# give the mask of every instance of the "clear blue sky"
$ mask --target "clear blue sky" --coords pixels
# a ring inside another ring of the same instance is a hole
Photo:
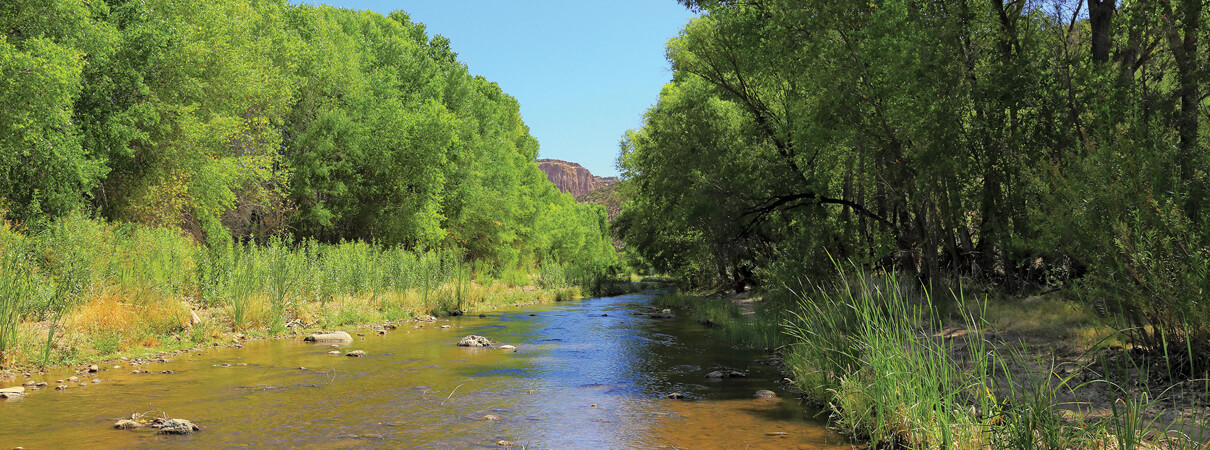
[[[303,3],[323,3],[345,8],[367,9],[384,14],[404,9],[414,21],[424,23],[430,36],[438,33],[451,39],[453,49],[470,72],[498,83],[504,91],[518,99],[524,120],[541,145],[540,157],[562,159],[582,164],[598,176],[618,175],[615,165],[620,137],[625,130],[640,126],[643,112],[657,101],[660,88],[672,78],[664,53],[666,41],[675,36],[693,14],[674,0],[621,0],[588,2],[579,0],[415,0],[399,1],[343,0],[321,1],[307,0]]]

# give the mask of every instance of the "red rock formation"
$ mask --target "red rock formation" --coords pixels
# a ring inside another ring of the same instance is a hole
[[[595,176],[585,168],[576,163],[551,159],[539,159],[537,162],[548,178],[552,182],[563,192],[571,193],[574,197],[580,197],[603,187],[614,185],[618,182],[618,177],[603,177]]]

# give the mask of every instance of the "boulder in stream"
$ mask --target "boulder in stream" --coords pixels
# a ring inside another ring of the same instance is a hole
[[[492,345],[491,341],[484,337],[475,335],[469,335],[464,337],[458,342],[457,346],[472,347],[489,347]]]
[[[342,331],[337,331],[331,333],[313,334],[306,337],[303,341],[310,342],[324,343],[333,342],[352,342],[353,338],[349,333]]]
[[[720,371],[713,371],[705,375],[706,378],[717,379],[725,378],[726,376],[727,375]]]
[[[362,350],[355,350],[345,354],[347,355],[344,356],[353,357],[364,357],[366,356],[366,352]]]
[[[160,434],[190,434],[201,429],[199,427],[186,419],[171,419],[153,424],[152,428],[158,428]]]
[[[114,428],[119,429],[126,430],[142,428],[147,425],[136,420],[128,419],[121,419],[114,424]]]

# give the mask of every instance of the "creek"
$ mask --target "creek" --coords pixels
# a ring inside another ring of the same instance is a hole
[[[340,351],[363,350],[368,356],[359,358],[331,355],[331,345],[302,343],[300,338],[251,341],[242,349],[229,348],[179,355],[170,361],[140,367],[152,373],[134,374],[124,363],[111,363],[98,374],[103,382],[54,391],[55,380],[72,374],[46,375],[51,385],[20,399],[0,401],[0,447],[48,448],[239,447],[274,448],[494,448],[506,441],[526,448],[851,448],[845,440],[829,430],[791,394],[781,389],[777,367],[761,363],[764,353],[733,348],[711,337],[710,330],[687,319],[656,319],[634,313],[648,310],[653,294],[643,293],[494,311],[483,317],[455,317],[435,323],[407,323],[381,337],[370,330]],[[189,419],[203,429],[187,436],[158,435],[149,430],[115,430],[112,423],[135,412]],[[483,335],[499,344],[513,344],[517,351],[459,347],[454,344],[465,334]],[[705,373],[729,368],[748,373],[744,378],[707,379]],[[758,389],[773,390],[779,398],[766,401],[752,397]],[[661,398],[672,392],[685,394],[684,401]]]

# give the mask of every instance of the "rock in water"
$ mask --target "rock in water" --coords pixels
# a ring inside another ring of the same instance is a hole
[[[469,335],[464,337],[458,342],[457,346],[472,347],[488,347],[492,345],[490,340],[484,337],[475,335]]]
[[[664,396],[664,398],[669,399],[684,399],[684,395],[680,393],[671,393]]]
[[[773,391],[767,390],[759,390],[755,393],[754,398],[763,399],[772,399],[778,397]]]
[[[200,430],[200,428],[188,420],[182,419],[170,419],[154,426],[160,429],[159,432],[163,434],[191,434],[192,432]]]
[[[336,332],[320,334],[313,334],[306,337],[303,341],[312,342],[352,342],[353,338],[349,333],[342,331],[336,331]]]
[[[362,350],[356,350],[350,352],[346,354],[346,356],[353,357],[362,357],[366,356],[366,352]]]
[[[26,391],[24,387],[13,387],[9,388],[0,389],[0,399],[6,399],[19,398],[24,396]]]
[[[135,420],[129,419],[121,419],[114,424],[114,428],[118,429],[127,430],[141,428],[147,426],[143,423]]]
[[[96,365],[94,364],[89,366],[88,371],[90,373],[95,373],[99,372],[99,367]]]
[[[726,375],[723,373],[719,371],[714,371],[707,374],[706,373],[706,378],[720,379],[725,377]]]
[[[516,348],[515,346],[509,345],[503,345],[499,346],[499,349],[504,350],[515,350]]]

